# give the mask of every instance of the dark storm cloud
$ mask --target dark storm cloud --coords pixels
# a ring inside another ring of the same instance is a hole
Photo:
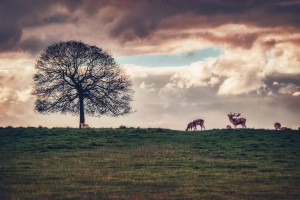
[[[300,1],[291,1],[291,4],[284,3],[285,1],[274,0],[260,1],[255,0],[245,1],[225,0],[227,1],[215,0],[201,0],[191,0],[187,1],[183,0],[156,0],[154,1],[138,1],[139,6],[132,9],[128,7],[128,12],[122,16],[122,17],[114,27],[110,33],[114,36],[120,36],[125,37],[123,40],[130,39],[128,32],[130,29],[131,38],[138,37],[140,38],[148,36],[154,31],[160,28],[165,28],[160,26],[163,20],[177,16],[188,16],[188,18],[183,18],[176,22],[177,29],[180,29],[188,24],[190,28],[197,27],[215,27],[220,25],[232,23],[241,24],[247,24],[262,27],[269,27],[290,26],[299,28],[300,25],[299,20]],[[189,18],[191,19],[203,16],[205,20],[197,22],[197,20],[192,24],[189,24]],[[174,28],[173,26],[169,28]]]
[[[18,46],[24,29],[30,27],[36,27],[56,23],[60,24],[76,22],[78,18],[74,16],[74,12],[81,10],[86,16],[81,17],[95,17],[101,10],[109,7],[114,9],[115,13],[109,13],[113,16],[106,22],[107,16],[100,16],[99,20],[110,25],[110,33],[112,37],[125,42],[125,41],[148,37],[157,30],[166,28],[168,29],[181,30],[184,28],[218,27],[217,26],[231,23],[238,24],[247,24],[260,27],[293,27],[297,30],[300,26],[300,0],[292,0],[288,1],[284,0],[250,0],[246,1],[226,0],[143,0],[136,1],[130,0],[63,0],[45,0],[41,1],[37,0],[0,0],[0,52],[12,50],[19,50]],[[249,48],[256,39],[256,35],[249,35],[239,39],[246,42],[244,48]],[[52,9],[56,6],[67,8],[67,13],[56,13]],[[30,46],[22,44],[21,49],[27,51],[31,51]],[[185,16],[174,21],[170,20],[167,24],[166,21],[178,16]],[[199,16],[202,20],[198,20]]]
[[[290,74],[276,73],[272,73],[264,78],[264,82],[268,85],[273,85],[274,82],[289,84],[288,83],[299,85],[300,85],[300,74]]]
[[[31,51],[32,49],[25,47],[29,47],[28,45],[20,44],[20,41],[24,28],[31,27],[36,27],[56,23],[64,23],[73,21],[77,20],[70,16],[57,13],[46,13],[57,4],[58,1],[44,0],[45,1],[34,0],[25,0],[21,1],[15,0],[0,0],[0,52],[7,51],[14,51],[20,50]]]
[[[17,26],[14,26],[9,24],[1,23],[0,26],[0,52],[10,50],[14,47],[16,46],[16,45],[19,41],[22,34],[22,33],[21,29]]]
[[[1,0],[0,3],[0,52],[14,49],[19,41],[22,35],[22,28],[20,24],[22,18],[32,14],[36,9],[42,11],[47,8],[47,3],[43,4],[45,2],[37,3],[39,2],[19,1]],[[44,9],[39,5],[46,5]]]
[[[276,73],[272,73],[264,78],[264,80],[263,80],[265,84],[267,89],[271,92],[275,94],[282,93],[292,94],[296,92],[300,92],[300,74],[290,74]]]
[[[70,14],[60,14],[60,13],[52,16],[48,16],[32,19],[29,20],[29,19],[22,21],[22,25],[25,27],[34,27],[46,25],[53,24],[61,24],[65,23],[76,22],[78,19],[69,15]]]
[[[56,39],[54,38],[48,38],[45,40],[43,40],[39,38],[34,37],[30,37],[20,42],[19,41],[18,48],[24,50],[28,50],[33,54],[38,53],[43,49],[44,49],[49,45],[56,42]]]

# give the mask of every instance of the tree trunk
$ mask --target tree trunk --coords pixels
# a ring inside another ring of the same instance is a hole
[[[84,123],[85,123],[84,110],[84,100],[82,96],[82,95],[79,96],[80,110],[80,121],[79,128],[81,128],[81,124]]]

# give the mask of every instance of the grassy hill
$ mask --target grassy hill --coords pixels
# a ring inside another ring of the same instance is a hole
[[[132,128],[116,129],[83,129],[55,128],[51,129],[43,128],[0,128],[0,199],[184,199],[300,199],[300,131],[283,131],[242,129],[234,130],[214,130],[191,132],[177,131],[162,129],[136,129]]]

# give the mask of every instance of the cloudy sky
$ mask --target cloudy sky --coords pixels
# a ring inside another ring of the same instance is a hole
[[[229,124],[227,116],[229,112],[241,113],[247,120],[247,126],[251,128],[263,128],[272,129],[274,122],[280,121],[285,127],[298,128],[300,124],[300,0],[184,0],[22,0],[0,0],[0,126],[19,126],[78,127],[79,117],[59,114],[45,115],[38,114],[33,111],[35,98],[30,95],[33,84],[32,77],[35,71],[34,65],[42,51],[49,45],[60,41],[79,40],[91,45],[95,45],[110,53],[132,78],[135,92],[132,108],[137,111],[129,116],[114,118],[105,117],[98,118],[86,117],[86,122],[93,127],[118,127],[122,125],[147,128],[158,127],[182,130],[186,128],[186,124],[196,118],[204,118],[206,129],[222,128]]]

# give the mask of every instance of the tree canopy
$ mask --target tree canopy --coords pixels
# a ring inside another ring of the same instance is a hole
[[[70,113],[74,115],[80,114],[80,123],[85,123],[84,113],[89,115],[99,117],[102,115],[106,115],[114,117],[125,115],[131,113],[132,109],[130,105],[133,95],[132,82],[130,78],[120,66],[116,62],[112,56],[96,46],[91,46],[79,41],[67,41],[53,44],[46,48],[35,64],[36,72],[34,76],[34,88],[32,94],[36,96],[35,109],[38,113],[46,114],[58,112],[61,113]]]

